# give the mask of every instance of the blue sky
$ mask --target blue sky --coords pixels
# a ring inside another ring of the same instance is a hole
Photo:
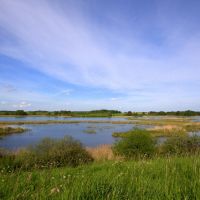
[[[191,109],[200,111],[200,27],[199,23],[200,17],[200,1],[196,0],[191,1],[181,0],[99,0],[14,0],[0,0],[0,110],[14,110],[18,109],[31,110],[58,110],[62,109],[69,110],[115,109],[124,111],[181,110]]]

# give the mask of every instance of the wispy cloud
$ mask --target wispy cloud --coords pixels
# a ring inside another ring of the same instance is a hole
[[[67,95],[67,96],[71,94],[73,91],[72,89],[65,89],[61,91],[57,94],[60,95]]]
[[[11,84],[3,84],[0,86],[0,90],[2,90],[2,92],[9,93],[15,92],[17,90],[15,86]]]
[[[12,106],[15,108],[24,108],[22,109],[30,107],[32,104],[25,101],[23,101],[18,104],[13,104]]]
[[[184,24],[184,19],[178,17],[173,20],[166,5],[158,2],[153,10],[154,16],[149,18],[150,25],[148,25],[148,15],[143,19],[142,13],[137,14],[137,10],[133,10],[133,14],[132,18],[125,16],[126,13],[119,14],[114,8],[105,13],[105,16],[101,16],[107,23],[101,23],[94,13],[89,16],[88,11],[81,1],[74,2],[70,1],[66,1],[64,6],[62,1],[55,2],[44,0],[32,0],[28,1],[24,0],[1,0],[0,5],[0,54],[6,55],[24,62],[27,68],[32,68],[52,77],[65,82],[92,88],[103,88],[123,93],[129,96],[129,102],[135,98],[135,91],[144,90],[138,93],[153,96],[149,88],[161,91],[157,93],[162,98],[163,89],[165,93],[170,90],[168,86],[158,87],[167,83],[171,83],[175,84],[183,82],[191,82],[195,84],[200,81],[199,75],[200,69],[199,65],[200,61],[199,53],[200,51],[200,30],[191,26],[191,21],[187,20]],[[72,91],[69,89],[60,91],[63,95],[70,95]],[[183,87],[174,86],[177,88],[177,95],[182,93]],[[11,92],[15,89],[7,85],[7,92]],[[111,101],[117,101],[114,97]],[[151,34],[150,30],[154,30]]]

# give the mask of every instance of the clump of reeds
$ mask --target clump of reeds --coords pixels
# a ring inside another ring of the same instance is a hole
[[[113,160],[120,159],[120,158],[114,155],[112,150],[112,146],[107,144],[102,144],[104,145],[100,145],[96,147],[87,147],[87,150],[91,156],[92,156],[95,161],[109,160]]]

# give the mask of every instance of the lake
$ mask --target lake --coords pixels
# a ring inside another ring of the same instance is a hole
[[[137,127],[144,128],[148,126],[137,125],[131,124],[121,124],[101,123],[77,123],[73,124],[51,124],[23,125],[20,126],[29,130],[23,133],[19,134],[14,134],[3,137],[0,141],[0,147],[5,148],[12,149],[16,149],[29,146],[29,145],[38,143],[42,139],[46,137],[57,138],[62,138],[67,135],[67,136],[71,136],[76,139],[77,139],[83,143],[83,145],[91,147],[96,146],[103,144],[111,144],[117,140],[116,138],[112,137],[112,133],[115,132],[127,131]],[[92,134],[85,132],[89,130],[94,130],[97,132]]]

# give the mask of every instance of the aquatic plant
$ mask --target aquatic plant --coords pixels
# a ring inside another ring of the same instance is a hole
[[[84,130],[84,133],[92,134],[96,134],[96,130],[92,129],[87,129],[89,130]]]
[[[195,135],[193,136],[177,136],[168,138],[160,147],[160,154],[167,155],[186,155],[195,154],[200,152],[200,137]]]

